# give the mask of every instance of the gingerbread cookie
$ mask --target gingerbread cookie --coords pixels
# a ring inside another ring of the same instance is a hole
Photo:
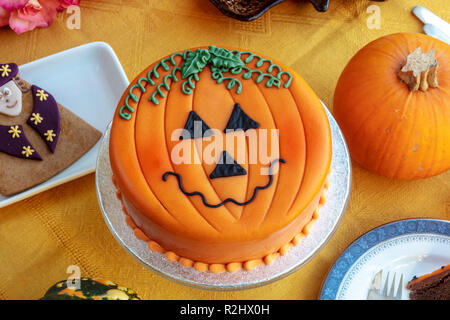
[[[19,67],[14,63],[0,64],[0,195],[9,196],[23,191],[47,180],[72,164],[93,147],[103,134],[96,129],[58,103],[51,93],[42,88],[28,83],[19,77]]]

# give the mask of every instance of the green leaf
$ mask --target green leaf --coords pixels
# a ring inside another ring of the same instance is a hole
[[[209,61],[211,56],[210,55],[209,51],[205,49],[197,49],[196,51],[189,54],[186,59],[182,66],[181,70],[182,72],[182,78],[185,79],[189,77],[190,75],[200,73]]]
[[[211,57],[209,62],[213,67],[219,68],[223,70],[227,70],[231,68],[240,67],[245,66],[242,60],[228,50],[223,48],[218,48],[214,46],[210,46],[209,50]]]

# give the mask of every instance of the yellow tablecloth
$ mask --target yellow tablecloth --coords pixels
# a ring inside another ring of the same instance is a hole
[[[390,0],[381,3],[362,0],[331,0],[331,7],[327,13],[317,13],[306,0],[291,0],[273,8],[261,18],[251,23],[239,22],[223,16],[208,0],[165,0],[151,1],[129,0],[83,0],[81,6],[81,30],[69,30],[66,26],[67,14],[61,14],[51,27],[37,30],[18,36],[5,28],[0,30],[0,61],[22,64],[72,47],[93,41],[105,41],[113,47],[130,79],[154,60],[171,52],[191,47],[210,44],[245,48],[270,56],[291,66],[302,75],[331,110],[332,98],[338,76],[351,56],[366,43],[382,35],[397,32],[421,32],[422,25],[410,12],[415,5],[423,5],[450,21],[450,2],[446,0]],[[331,266],[349,244],[364,233],[382,224],[401,219],[418,217],[450,219],[450,172],[431,178],[414,182],[392,181],[373,174],[354,164],[352,192],[347,212],[337,232],[325,248],[302,269],[285,279],[264,287],[239,292],[214,292],[192,289],[170,282],[145,269],[122,249],[110,233],[103,219],[96,199],[94,174],[91,174],[0,210],[0,299],[35,299],[41,297],[49,286],[68,277],[66,270],[69,265],[78,265],[84,277],[102,277],[135,289],[144,299],[315,299]],[[366,8],[374,3],[381,8],[381,29],[368,29]]]

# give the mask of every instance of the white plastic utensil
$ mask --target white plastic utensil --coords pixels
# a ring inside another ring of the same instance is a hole
[[[448,44],[450,44],[450,35],[445,33],[440,29],[434,25],[430,24],[425,24],[423,27],[425,33],[431,36],[441,40],[447,43]]]
[[[449,44],[450,44],[450,24],[429,10],[421,6],[417,6],[412,9],[413,14],[420,20],[424,23],[423,29],[425,33]]]

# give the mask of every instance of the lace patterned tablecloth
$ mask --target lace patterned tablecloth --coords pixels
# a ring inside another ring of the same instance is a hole
[[[389,0],[385,2],[369,2],[365,0],[333,0],[327,13],[317,13],[308,1],[296,0],[287,1],[275,7],[259,19],[249,23],[233,20],[224,16],[207,0],[166,0],[152,1],[130,0],[83,0],[81,4],[81,30],[67,29],[67,14],[60,15],[50,28],[37,30],[18,36],[6,28],[0,29],[0,62],[14,62],[21,64],[73,47],[93,41],[105,41],[113,47],[130,79],[152,62],[160,57],[175,51],[200,45],[232,46],[256,51],[285,63],[300,73],[330,109],[335,86],[340,73],[351,56],[366,43],[383,35],[398,32],[421,32],[421,23],[410,12],[415,5],[422,5],[437,13],[446,20],[450,20],[450,4],[448,0]],[[389,180],[371,173],[353,163],[353,185],[348,209],[340,227],[329,243],[310,263],[289,277],[264,287],[239,292],[211,292],[184,287],[157,276],[134,260],[117,242],[110,233],[100,212],[96,196],[94,174],[89,175],[50,190],[0,210],[0,299],[38,299],[53,284],[68,277],[67,268],[72,265],[78,266],[83,277],[102,277],[134,289],[145,299],[316,299],[330,267],[348,245],[362,234],[379,225],[399,219],[420,217],[450,219],[450,172],[428,179],[410,182]],[[369,29],[367,22],[371,15],[366,9],[372,4],[380,8],[381,22],[380,29]]]

